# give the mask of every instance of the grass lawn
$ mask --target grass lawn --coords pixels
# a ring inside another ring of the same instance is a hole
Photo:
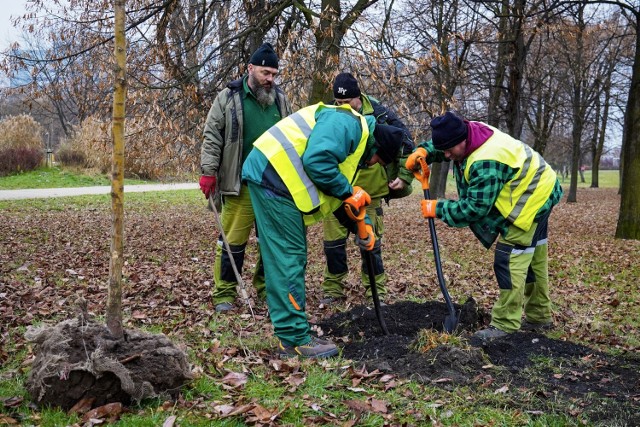
[[[92,173],[88,171],[70,169],[58,167],[47,168],[42,167],[35,170],[18,174],[2,177],[0,177],[0,190],[51,188],[84,187],[91,186],[106,186],[111,185],[109,177],[105,174]],[[125,184],[131,185],[148,183],[147,181],[136,179],[125,179]]]

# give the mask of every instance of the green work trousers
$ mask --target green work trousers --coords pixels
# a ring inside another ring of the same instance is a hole
[[[344,288],[348,272],[347,255],[346,246],[349,233],[347,229],[341,225],[333,214],[323,219],[323,226],[324,240],[323,244],[326,261],[322,286],[325,295],[339,298],[344,296]],[[377,293],[382,296],[386,294],[386,274],[384,270],[381,253],[381,244],[384,231],[381,202],[382,198],[373,198],[371,204],[365,209],[373,225],[376,240],[374,248],[371,252],[374,262],[374,271]],[[371,297],[371,288],[368,273],[368,269],[363,251],[361,249],[361,279],[366,291],[365,295]]]
[[[249,182],[248,186],[256,217],[256,221],[261,241],[261,251],[265,268],[267,303],[275,334],[286,346],[297,346],[306,344],[311,340],[310,329],[305,313],[306,302],[305,283],[305,274],[307,262],[307,250],[306,229],[302,215],[291,199],[276,194],[262,186]]]
[[[506,332],[514,332],[520,329],[523,309],[527,321],[534,323],[546,323],[552,320],[548,278],[548,221],[549,213],[535,223],[527,233],[511,224],[505,236],[500,238],[495,248],[494,269],[500,290],[499,298],[493,307],[491,325]]]
[[[225,302],[233,302],[237,295],[236,287],[238,283],[231,262],[232,258],[239,273],[242,274],[246,245],[255,221],[255,217],[247,186],[243,185],[238,196],[223,196],[223,202],[220,217],[223,229],[228,241],[232,256],[230,257],[222,239],[222,234],[218,240],[216,250],[214,268],[214,280],[213,301],[215,305]],[[262,261],[258,249],[258,257],[254,271],[252,282],[260,298],[265,296],[265,283]]]

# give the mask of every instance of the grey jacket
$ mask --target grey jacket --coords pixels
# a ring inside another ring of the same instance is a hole
[[[222,195],[238,195],[241,187],[241,179],[243,136],[244,120],[242,102],[243,78],[231,82],[216,97],[209,111],[204,128],[204,137],[201,149],[201,173],[204,175],[217,176],[217,181],[216,187]],[[276,86],[276,104],[283,118],[292,113],[290,104],[282,90]]]

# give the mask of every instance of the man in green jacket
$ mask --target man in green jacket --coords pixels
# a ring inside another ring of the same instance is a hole
[[[306,316],[305,273],[307,258],[306,228],[330,215],[334,215],[353,232],[356,225],[346,214],[344,205],[348,205],[357,213],[364,211],[371,198],[364,190],[351,184],[358,168],[378,162],[388,163],[394,159],[401,144],[402,130],[394,127],[376,124],[373,116],[364,117],[347,106],[335,107],[320,103],[302,109],[282,120],[262,135],[254,144],[254,149],[244,163],[242,177],[247,184],[255,212],[266,276],[267,302],[275,334],[279,340],[279,353],[284,356],[329,357],[337,354],[338,348],[330,341],[312,336]],[[375,236],[370,221],[365,217],[366,238],[355,233],[357,245],[364,250],[371,251],[375,244]]]
[[[537,330],[552,327],[552,318],[548,279],[548,219],[552,209],[561,199],[563,192],[555,173],[540,155],[524,143],[484,123],[465,120],[450,111],[431,120],[432,141],[423,143],[407,158],[406,167],[410,170],[420,170],[418,158],[425,158],[428,163],[451,160],[459,194],[459,200],[422,200],[422,213],[425,218],[438,218],[453,227],[469,226],[479,240],[488,249],[500,235],[495,249],[494,270],[500,290],[500,295],[492,310],[491,325],[473,335],[484,342],[505,336],[520,329]],[[522,324],[523,304],[525,320]]]
[[[238,271],[242,271],[246,245],[255,220],[254,214],[246,185],[242,185],[240,178],[242,166],[253,147],[253,142],[265,131],[292,111],[285,94],[275,85],[274,80],[278,73],[278,58],[270,43],[263,43],[252,55],[249,62],[247,75],[228,84],[216,97],[208,114],[204,130],[204,138],[201,150],[201,170],[200,187],[206,198],[217,206],[221,195],[221,223],[232,253],[229,255],[220,235],[217,244],[214,267],[214,283],[213,298],[216,312],[226,312],[234,308],[233,303],[237,295],[237,282],[231,262],[232,258]],[[262,262],[259,255],[253,277],[253,283],[260,298],[265,296],[264,273]],[[212,202],[209,197],[216,199]]]
[[[340,74],[334,79],[333,92],[336,105],[348,104],[354,110],[363,115],[374,117],[377,123],[391,125],[403,130],[402,148],[392,162],[385,166],[377,163],[362,169],[358,172],[354,185],[362,187],[370,196],[372,201],[367,208],[367,213],[372,222],[376,236],[376,246],[372,252],[374,263],[374,272],[377,292],[382,296],[386,294],[386,276],[383,266],[381,244],[384,233],[382,199],[389,198],[403,197],[410,194],[413,174],[404,167],[407,156],[413,151],[414,145],[408,130],[395,113],[383,105],[376,99],[361,92],[357,81],[352,74],[345,72]],[[344,289],[348,271],[346,244],[347,244],[348,230],[338,222],[335,217],[329,216],[323,221],[324,247],[326,263],[322,285],[324,296],[319,303],[328,305],[345,298]],[[371,293],[367,264],[361,250],[361,278],[366,290],[365,294],[370,297]],[[394,171],[393,177],[387,170]]]

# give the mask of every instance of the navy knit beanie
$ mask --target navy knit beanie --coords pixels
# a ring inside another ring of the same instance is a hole
[[[347,99],[356,98],[360,97],[361,93],[356,79],[352,74],[347,72],[344,72],[337,75],[334,81],[333,89],[334,99]]]
[[[403,129],[394,126],[381,124],[376,124],[373,134],[377,148],[376,152],[381,159],[387,164],[392,163],[396,158],[401,146],[404,135]]]
[[[448,110],[444,115],[433,118],[430,123],[432,130],[432,141],[435,148],[439,150],[445,150],[453,147],[467,138],[468,133],[467,126],[462,119],[452,112]]]
[[[270,43],[263,43],[253,54],[250,59],[249,63],[254,65],[274,68],[278,69],[278,57]]]

